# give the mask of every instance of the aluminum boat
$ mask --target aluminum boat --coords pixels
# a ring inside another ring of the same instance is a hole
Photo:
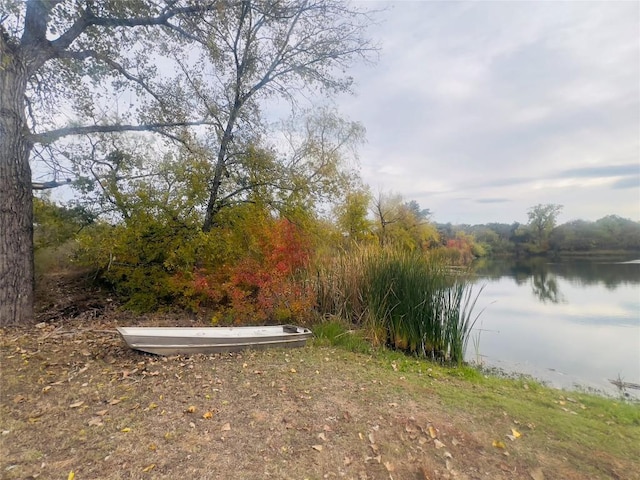
[[[281,325],[277,326],[233,327],[116,327],[119,333],[130,348],[158,355],[205,354],[236,351],[247,349],[257,349],[281,347],[302,347],[313,334],[310,329],[291,325]]]

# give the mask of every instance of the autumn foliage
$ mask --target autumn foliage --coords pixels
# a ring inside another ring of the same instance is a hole
[[[308,238],[302,230],[289,220],[279,219],[253,228],[251,234],[255,236],[254,247],[248,251],[244,257],[229,265],[225,265],[210,273],[203,269],[195,273],[192,282],[193,291],[202,299],[203,303],[215,307],[217,312],[214,316],[214,323],[221,321],[234,324],[276,322],[303,321],[316,302],[312,287],[303,281],[300,275],[308,265],[311,257],[311,246]]]

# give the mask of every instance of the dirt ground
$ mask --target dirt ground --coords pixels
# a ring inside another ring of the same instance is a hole
[[[65,319],[51,304],[46,311],[55,312],[35,327],[0,329],[0,479],[267,479],[498,479],[585,479],[593,477],[574,468],[582,462],[601,465],[597,478],[639,478],[636,462],[585,451],[576,459],[544,447],[544,439],[534,447],[521,440],[510,442],[502,435],[515,427],[526,437],[528,428],[504,413],[479,416],[452,407],[439,395],[433,382],[394,370],[366,355],[358,355],[334,347],[310,346],[305,348],[190,357],[159,357],[128,350],[113,328],[117,325],[188,325],[194,320],[173,316],[140,317],[118,312],[105,301],[97,309],[87,308],[73,320]],[[497,438],[505,439],[506,448],[491,443]]]

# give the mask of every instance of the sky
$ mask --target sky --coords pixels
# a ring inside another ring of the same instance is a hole
[[[435,222],[452,223],[527,222],[527,209],[539,203],[563,204],[560,223],[576,219],[595,220],[611,213],[640,221],[640,2],[433,2],[409,1],[386,3],[367,1],[358,4],[366,8],[387,8],[376,16],[381,20],[368,31],[381,48],[376,65],[356,65],[349,73],[355,77],[357,95],[339,98],[338,109],[349,119],[361,122],[367,130],[367,142],[359,151],[361,176],[375,195],[379,192],[398,193],[432,211]]]

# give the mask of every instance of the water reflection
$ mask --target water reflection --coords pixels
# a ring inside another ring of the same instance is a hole
[[[621,375],[627,381],[640,382],[640,264],[624,264],[614,261],[558,260],[551,262],[543,257],[524,261],[494,260],[484,259],[474,265],[479,284],[487,284],[478,301],[479,308],[487,307],[480,319],[479,328],[484,328],[478,351],[467,351],[469,358],[472,362],[479,354],[487,364],[522,373],[527,373],[562,387],[571,387],[574,383],[611,392],[612,387],[608,380]]]
[[[533,293],[538,299],[544,303],[550,302],[553,303],[560,303],[564,301],[564,298],[559,291],[558,284],[554,275],[548,273],[548,271],[543,271],[539,272],[535,272],[532,276],[532,284],[531,284]]]
[[[481,276],[496,279],[508,276],[514,278],[518,284],[526,283],[530,278],[539,277],[539,280],[557,276],[582,286],[595,285],[601,285],[608,289],[613,290],[622,285],[640,285],[640,263],[635,259],[626,257],[609,259],[570,259],[556,260],[539,257],[534,258],[514,260],[510,259],[494,259],[482,258],[477,260],[472,266],[475,273]],[[546,280],[542,280],[543,285]]]

